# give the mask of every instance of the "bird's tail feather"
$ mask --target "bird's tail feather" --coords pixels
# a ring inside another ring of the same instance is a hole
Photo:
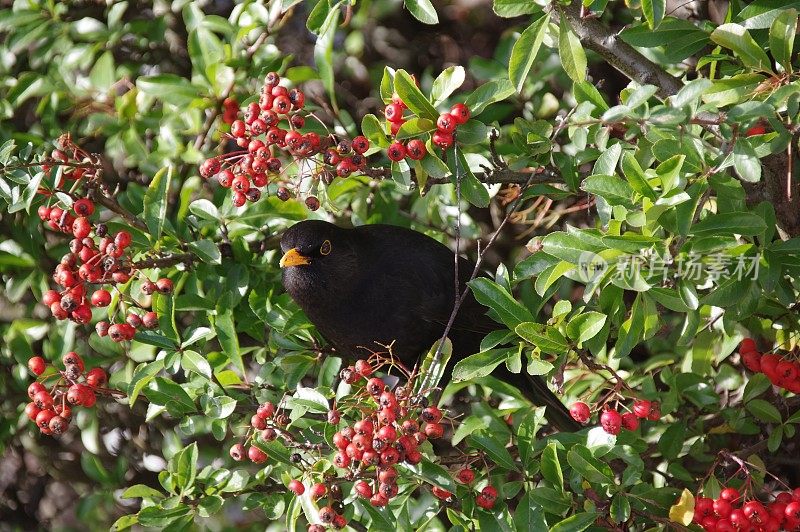
[[[561,401],[547,386],[542,377],[529,375],[525,372],[513,373],[502,365],[492,373],[498,378],[518,388],[527,399],[537,406],[546,406],[545,416],[547,420],[561,431],[568,432],[574,432],[580,429],[581,425],[572,418],[568,410]]]

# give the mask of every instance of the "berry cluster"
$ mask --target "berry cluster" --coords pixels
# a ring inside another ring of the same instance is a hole
[[[71,209],[77,216],[70,227],[73,237],[69,245],[70,251],[62,257],[53,274],[53,280],[61,289],[48,291],[43,294],[42,302],[49,307],[52,314],[58,320],[70,319],[78,324],[88,324],[92,318],[91,307],[105,307],[112,303],[112,295],[108,288],[128,282],[137,272],[126,252],[132,241],[131,233],[123,230],[111,236],[105,224],[93,224],[88,218],[96,211],[93,202],[85,197],[74,202]],[[124,322],[113,324],[103,321],[98,323],[96,329],[100,336],[108,336],[116,342],[132,339],[138,327],[155,328],[159,322],[155,312],[150,311],[143,314],[129,313]],[[164,278],[154,283],[146,279],[142,283],[142,291],[146,294],[152,294],[155,290],[165,294],[171,293],[174,287],[171,280]],[[39,216],[44,220],[68,220],[65,210],[60,206],[41,205],[39,209]]]
[[[44,379],[58,378],[49,390],[41,381],[34,381],[27,390],[31,402],[25,406],[25,413],[39,428],[43,434],[60,435],[66,431],[72,418],[72,406],[92,407],[96,402],[96,394],[111,394],[104,387],[107,382],[107,375],[103,369],[97,367],[86,372],[82,358],[76,352],[68,352],[62,358],[64,370],[53,369]],[[47,362],[40,356],[35,356],[28,360],[28,368],[36,376],[42,376],[47,369]]]
[[[272,441],[276,439],[281,425],[285,425],[287,421],[285,415],[280,415],[276,416],[276,408],[273,402],[266,402],[259,406],[256,412],[251,418],[250,423],[251,429],[244,441],[255,440],[256,435],[253,429],[260,431],[261,438],[266,441]],[[236,443],[231,448],[229,453],[232,458],[237,461],[242,461],[246,458],[252,462],[258,464],[266,462],[269,457],[265,452],[255,445],[245,445],[245,443]]]
[[[441,113],[436,122],[436,131],[431,135],[431,140],[434,145],[444,149],[452,147],[457,127],[467,122],[470,116],[470,111],[468,107],[460,102],[451,107],[450,111]],[[392,161],[398,162],[406,158],[413,160],[422,160],[427,154],[427,148],[425,142],[420,139],[411,139],[406,144],[396,139],[387,149],[387,157]],[[404,111],[408,107],[396,93],[392,98],[392,102],[384,108],[384,115],[390,127],[391,135],[395,136],[407,118],[404,115]]]
[[[285,201],[292,197],[286,185],[288,181],[282,175],[286,168],[280,155],[286,155],[290,162],[305,163],[303,173],[328,183],[336,176],[344,178],[367,167],[365,153],[369,148],[369,141],[363,136],[357,137],[352,141],[342,140],[337,143],[332,136],[321,137],[316,131],[301,132],[308,118],[314,116],[305,110],[305,93],[299,88],[288,89],[280,84],[281,78],[276,72],[270,72],[266,76],[258,101],[250,103],[242,109],[242,118],[233,119],[228,136],[241,149],[205,160],[199,167],[200,175],[205,178],[215,177],[223,187],[233,189],[233,205],[241,207],[248,201],[254,202],[259,200],[262,193],[260,189],[272,182],[280,185],[276,192],[278,198]],[[306,199],[306,205],[313,210],[319,209],[319,200],[310,194]],[[224,118],[232,116],[232,107],[225,106]]]
[[[720,493],[719,498],[713,499],[699,496],[695,501],[693,521],[706,531],[721,532],[750,531],[766,531],[777,532],[781,530],[792,531],[800,531],[800,487],[791,492],[780,492],[771,503],[765,504],[755,499],[746,500],[735,487],[726,487]]]
[[[751,338],[744,338],[739,347],[739,352],[743,365],[750,370],[757,373],[762,373],[775,385],[796,394],[800,394],[800,363],[796,360],[791,360],[773,353],[767,353],[763,354],[758,351],[755,341]]]
[[[601,426],[608,434],[617,435],[623,428],[630,431],[637,430],[642,419],[646,419],[657,422],[661,416],[659,403],[641,399],[634,401],[630,411],[621,414],[617,409],[612,408],[607,403],[603,406],[599,421]],[[570,414],[577,422],[582,423],[588,422],[592,414],[590,407],[584,402],[579,401],[572,404],[570,408]]]

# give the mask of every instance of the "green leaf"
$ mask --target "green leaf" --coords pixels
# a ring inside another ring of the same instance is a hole
[[[524,339],[537,347],[542,351],[546,353],[557,354],[562,354],[569,351],[569,346],[566,341],[556,328],[533,322],[527,322],[519,324],[514,330],[517,334]]]
[[[238,340],[238,335],[233,322],[233,312],[229,309],[222,309],[218,308],[216,317],[214,319],[214,325],[220,344],[231,363],[243,374],[245,371]]]
[[[581,344],[594,337],[601,331],[606,322],[607,316],[599,312],[589,311],[572,318],[567,325],[567,335]]]
[[[514,87],[510,80],[504,79],[499,79],[490,81],[480,86],[473,91],[466,100],[465,103],[471,110],[472,117],[479,115],[489,105],[505,99],[516,93]]]
[[[136,82],[137,86],[142,93],[158,98],[168,103],[176,105],[185,105],[189,104],[196,98],[202,97],[202,89],[191,83],[185,78],[172,74],[159,74],[161,75],[139,77]]]
[[[157,490],[149,486],[142,484],[137,484],[126,488],[120,498],[147,498],[149,499],[164,498],[163,494]]]
[[[439,486],[453,492],[456,490],[456,486],[451,474],[441,466],[424,458],[420,465],[420,473],[422,477],[433,485]]]
[[[749,376],[748,380],[743,391],[742,400],[745,403],[749,402],[768,390],[772,385],[771,381],[762,373],[757,373]]]
[[[625,522],[630,518],[631,510],[631,506],[630,501],[627,495],[623,493],[616,493],[612,499],[610,514],[613,520],[617,523],[621,523]]]
[[[614,205],[632,206],[633,190],[631,186],[624,180],[616,176],[608,175],[593,175],[585,178],[581,185],[581,189],[587,192],[601,197],[606,200],[609,204]]]
[[[638,193],[652,200],[657,198],[656,193],[650,185],[641,167],[632,152],[627,151],[622,154],[621,167],[623,172],[631,188]]]
[[[210,201],[206,199],[198,199],[189,204],[189,211],[199,218],[210,221],[219,221],[220,217],[217,207]]]
[[[475,297],[479,302],[495,311],[502,322],[512,329],[522,322],[528,322],[533,321],[533,317],[529,311],[520,303],[502,286],[486,278],[479,277],[473,280],[468,283]]]
[[[567,460],[571,467],[590,483],[605,484],[614,485],[614,477],[613,473],[608,465],[594,457],[590,449],[583,445],[576,444],[567,452]]]
[[[673,423],[667,428],[658,441],[658,447],[665,459],[670,460],[677,458],[683,447],[686,436],[686,426],[682,423]]]
[[[781,415],[777,408],[763,399],[753,399],[745,404],[745,407],[748,412],[760,421],[772,423],[781,423]]]
[[[113,56],[111,52],[107,51],[100,56],[90,72],[89,77],[92,84],[96,89],[104,92],[109,90],[116,80],[115,77]]]
[[[460,381],[478,378],[488,375],[501,363],[508,359],[510,352],[506,349],[491,349],[467,357],[457,362],[453,369],[452,376],[454,381]]]
[[[655,29],[659,26],[664,17],[666,6],[666,0],[641,0],[642,11],[650,28]]]
[[[770,51],[773,57],[783,66],[786,71],[791,71],[791,59],[796,31],[798,15],[798,11],[794,9],[788,9],[782,12],[776,17],[771,26],[769,32],[769,39]]]
[[[783,436],[783,426],[777,425],[770,433],[768,439],[768,443],[767,447],[768,451],[773,453],[778,450],[782,442]]]
[[[423,94],[417,86],[415,82],[405,70],[400,69],[396,71],[394,79],[394,86],[395,90],[410,110],[417,114],[421,118],[426,118],[435,122],[438,118],[439,114],[433,106]]]
[[[158,405],[165,406],[171,410],[173,409],[182,413],[188,413],[195,412],[196,408],[194,402],[184,389],[173,381],[162,377],[155,377],[148,386],[147,397],[150,402]]]
[[[541,506],[533,501],[529,493],[525,493],[517,505],[514,514],[513,523],[517,532],[528,532],[536,530],[547,530],[547,525],[544,518],[544,512]]]
[[[377,117],[372,114],[367,114],[362,118],[361,129],[363,135],[370,140],[370,143],[384,149],[390,145],[382,125]]]
[[[550,527],[549,532],[581,532],[591,526],[597,520],[597,514],[594,512],[582,512],[573,515],[561,521]]]
[[[144,215],[145,221],[153,241],[157,241],[161,236],[165,221],[168,204],[168,193],[174,167],[170,166],[169,167],[160,169],[153,178],[145,193],[144,202]]]
[[[458,425],[454,433],[451,442],[453,446],[457,445],[465,438],[476,431],[484,429],[488,427],[487,422],[481,417],[471,415],[466,418],[460,423]]]
[[[499,17],[510,18],[525,15],[532,14],[536,12],[541,11],[541,7],[531,0],[493,0],[493,10]]]
[[[403,140],[419,136],[436,130],[436,125],[432,120],[421,118],[417,118],[415,117],[408,120],[401,126],[396,135],[397,140]]]
[[[709,43],[708,34],[690,21],[667,16],[655,30],[644,24],[631,26],[623,30],[620,35],[621,39],[632,46],[648,48],[663,47],[659,52],[664,54],[665,61],[671,63],[678,63],[702,50]]]
[[[208,361],[195,351],[187,350],[182,353],[181,364],[184,369],[198,374],[210,380],[212,376],[211,366]]]
[[[727,23],[716,28],[710,35],[711,40],[722,47],[732,50],[739,59],[747,66],[753,69],[762,71],[771,72],[771,68],[769,58],[762,48],[755,42],[747,29],[739,24],[733,23]]]
[[[435,9],[430,0],[404,0],[405,6],[414,17],[422,23],[431,25],[440,23]]]
[[[544,16],[535,21],[525,29],[518,40],[514,44],[509,61],[509,78],[518,93],[521,93],[526,79],[532,67],[547,30],[551,14],[547,13]]]
[[[564,480],[558,456],[556,443],[551,441],[544,449],[541,456],[541,462],[540,466],[543,477],[557,489],[563,489],[564,484]]]
[[[340,9],[332,9],[328,12],[324,21],[320,28],[314,48],[314,62],[324,86],[330,98],[334,109],[337,109],[336,94],[334,86],[333,57],[333,46],[339,19]]]
[[[435,342],[423,360],[420,369],[420,373],[421,377],[415,382],[414,390],[417,393],[437,387],[443,376],[449,361],[452,354],[452,342],[447,337],[438,358],[435,356],[438,350],[440,343],[440,339]]]
[[[734,145],[733,156],[734,167],[738,175],[742,181],[753,183],[760,181],[762,171],[760,162],[757,154],[755,150],[748,140],[740,138]]]
[[[496,464],[501,467],[516,471],[517,467],[511,455],[503,443],[499,441],[495,435],[472,434],[467,439],[470,445],[483,449]]]
[[[572,81],[578,83],[585,81],[586,75],[587,62],[585,52],[578,37],[573,31],[566,18],[562,15],[559,28],[559,43],[558,41],[559,54],[563,68]]]
[[[198,452],[197,443],[193,443],[174,454],[170,460],[168,468],[177,487],[181,488],[181,495],[189,490],[192,486],[196,477],[197,471]]]
[[[765,231],[766,225],[761,217],[755,214],[747,212],[731,212],[711,215],[691,227],[690,234],[697,236],[705,236],[728,235],[737,234],[745,236],[755,236]]]
[[[593,255],[603,249],[587,238],[581,236],[585,233],[570,233],[557,231],[549,234],[542,239],[542,250],[549,255],[576,265],[585,263],[588,256]]]
[[[159,506],[152,506],[144,508],[138,513],[139,524],[143,526],[164,529],[169,525],[186,516],[189,515],[190,509],[187,505],[181,504],[177,506],[169,508],[163,508]]]
[[[213,242],[209,240],[200,240],[198,241],[190,242],[189,245],[190,250],[194,252],[202,261],[211,264],[221,264],[221,255],[218,246]]]
[[[465,82],[465,70],[462,66],[458,65],[449,67],[440,73],[434,81],[432,86],[431,95],[434,106],[440,105],[457,89]]]

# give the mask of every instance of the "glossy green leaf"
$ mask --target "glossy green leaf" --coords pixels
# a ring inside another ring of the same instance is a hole
[[[525,29],[513,46],[509,62],[509,78],[513,84],[517,92],[521,93],[525,82],[532,67],[544,38],[550,19],[550,15],[548,12]]]

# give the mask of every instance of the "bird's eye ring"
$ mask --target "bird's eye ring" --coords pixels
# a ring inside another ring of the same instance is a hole
[[[325,240],[320,248],[320,254],[324,256],[329,254],[330,253],[332,248],[331,243],[329,240]]]

